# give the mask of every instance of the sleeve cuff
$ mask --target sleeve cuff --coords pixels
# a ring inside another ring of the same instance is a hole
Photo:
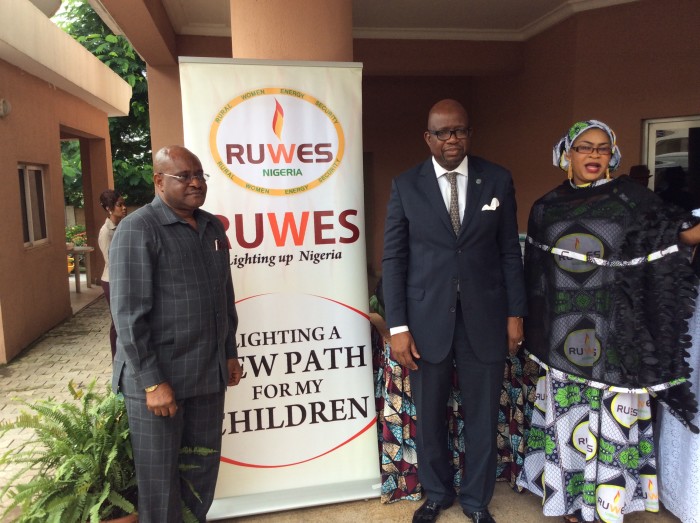
[[[401,326],[393,327],[389,329],[390,333],[392,336],[403,332],[408,332],[409,330],[408,326],[404,325]]]

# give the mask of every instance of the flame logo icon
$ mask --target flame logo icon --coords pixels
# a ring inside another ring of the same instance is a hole
[[[584,341],[584,345],[585,347],[589,347],[590,343],[590,339],[589,334],[586,334],[585,337]]]
[[[272,121],[272,127],[273,131],[277,137],[281,140],[281,135],[283,126],[284,118],[284,111],[282,107],[279,102],[275,98],[275,112]]]
[[[650,492],[654,490],[654,485],[652,481],[650,480],[648,480],[648,488]]]
[[[616,495],[615,496],[613,500],[613,503],[617,504],[621,496],[621,494],[619,490],[618,490]]]
[[[575,250],[578,250],[580,246],[580,242],[579,238],[576,238],[575,241],[574,246]]]

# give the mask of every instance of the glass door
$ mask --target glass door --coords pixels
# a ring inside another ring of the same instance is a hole
[[[649,119],[644,122],[645,138],[643,156],[650,172],[649,187],[664,199],[688,210],[700,207],[700,116],[679,118]]]

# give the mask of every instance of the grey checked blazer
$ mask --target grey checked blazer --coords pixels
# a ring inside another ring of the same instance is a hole
[[[173,388],[177,399],[224,391],[228,380],[227,359],[236,357],[235,337],[237,318],[226,234],[220,221],[207,211],[196,210],[194,214],[198,227],[196,231],[169,208],[159,197],[152,202],[128,216],[119,224],[109,250],[110,272],[111,309],[117,331],[117,350],[113,366],[113,389],[132,397],[144,397],[144,387],[167,381]]]

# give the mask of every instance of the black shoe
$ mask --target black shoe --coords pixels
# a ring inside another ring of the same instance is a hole
[[[474,512],[469,512],[468,513],[466,509],[462,512],[474,523],[496,523],[490,512],[486,509]]]
[[[412,523],[429,523],[435,521],[442,509],[448,509],[453,503],[442,505],[439,503],[428,500],[426,500],[421,507],[414,512]]]

